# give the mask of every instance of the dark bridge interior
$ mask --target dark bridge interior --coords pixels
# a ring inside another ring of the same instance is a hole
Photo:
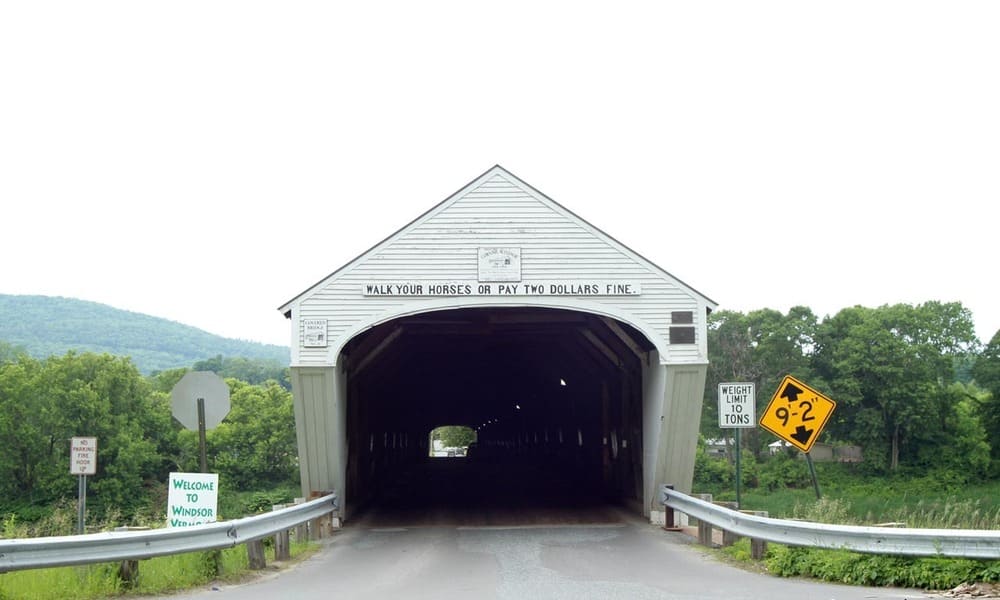
[[[427,313],[388,322],[359,335],[344,350],[348,387],[348,432],[347,510],[366,509],[398,524],[411,520],[423,522],[434,516],[464,522],[536,522],[552,509],[583,508],[610,502],[629,504],[639,511],[642,495],[642,359],[653,346],[641,333],[624,323],[596,315],[563,310],[531,308],[473,308]],[[429,432],[440,425],[466,425],[478,431],[478,439],[467,458],[429,459]]]

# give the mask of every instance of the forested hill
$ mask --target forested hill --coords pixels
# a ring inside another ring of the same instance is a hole
[[[60,297],[0,294],[0,342],[23,348],[32,356],[38,358],[64,354],[70,350],[95,352],[130,357],[142,373],[147,374],[172,368],[191,367],[193,363],[218,356],[273,360],[287,366],[290,350],[286,347],[226,338],[186,325],[165,319],[118,309],[99,303]]]

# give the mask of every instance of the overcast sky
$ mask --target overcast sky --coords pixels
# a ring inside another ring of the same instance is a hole
[[[276,309],[497,163],[712,299],[724,310],[810,306],[821,318],[853,305],[958,301],[971,310],[984,343],[1000,328],[997,205],[1000,192],[1000,2],[841,1],[833,2],[400,2],[0,2],[0,293],[75,297],[173,320],[229,337],[288,345],[289,324]]]

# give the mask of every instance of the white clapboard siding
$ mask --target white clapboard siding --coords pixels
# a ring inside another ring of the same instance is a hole
[[[281,308],[292,317],[293,366],[335,364],[340,348],[360,331],[398,316],[434,309],[468,306],[544,306],[583,310],[614,317],[638,327],[661,351],[661,360],[666,363],[705,363],[706,310],[716,307],[713,302],[538,192],[502,168],[497,166],[371,250],[332,274]],[[364,297],[362,286],[367,283],[411,281],[430,282],[477,282],[479,247],[519,247],[522,282],[544,281],[551,282],[609,281],[638,282],[643,288],[640,296],[561,297],[509,297],[475,296],[455,298],[399,297]],[[668,345],[671,311],[692,311],[697,343]],[[328,348],[302,348],[303,319],[326,319],[329,342]]]

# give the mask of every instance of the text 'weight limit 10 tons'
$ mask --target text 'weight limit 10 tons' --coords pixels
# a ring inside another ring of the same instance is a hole
[[[719,428],[752,428],[756,426],[755,417],[755,384],[747,382],[737,383],[720,383],[718,387],[719,409]]]

